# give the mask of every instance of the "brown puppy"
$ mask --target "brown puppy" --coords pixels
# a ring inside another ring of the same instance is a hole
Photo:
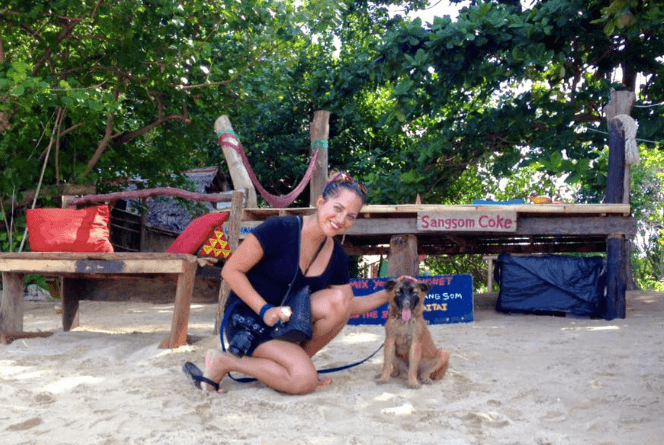
[[[385,356],[382,372],[378,379],[378,383],[387,383],[391,377],[397,377],[402,371],[407,369],[408,385],[412,388],[418,388],[423,383],[428,384],[443,377],[448,367],[449,353],[435,347],[423,316],[423,306],[425,297],[430,288],[428,284],[408,278],[401,280],[390,280],[385,284],[385,288],[389,293],[389,315],[385,325],[386,336],[385,343]]]

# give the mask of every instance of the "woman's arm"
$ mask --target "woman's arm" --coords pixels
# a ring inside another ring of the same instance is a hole
[[[266,302],[262,296],[257,292],[249,280],[246,274],[250,270],[263,258],[264,252],[262,247],[256,236],[249,234],[228,259],[222,269],[221,274],[222,278],[230,287],[233,292],[250,307],[251,307],[257,314]]]
[[[351,315],[360,315],[377,308],[388,301],[388,292],[382,289],[374,293],[362,297],[354,296],[351,302]]]

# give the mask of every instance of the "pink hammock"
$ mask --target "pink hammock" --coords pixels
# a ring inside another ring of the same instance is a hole
[[[309,165],[301,182],[291,192],[286,195],[279,196],[271,194],[263,188],[252,169],[241,144],[236,134],[232,131],[222,131],[217,133],[219,144],[223,147],[231,148],[239,154],[252,182],[263,198],[274,208],[285,208],[295,200],[304,189],[311,179],[313,172],[319,153],[320,147],[327,148],[327,141],[322,139],[313,141],[312,146],[314,149]]]

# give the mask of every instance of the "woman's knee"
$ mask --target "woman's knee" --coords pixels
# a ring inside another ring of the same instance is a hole
[[[329,295],[326,295],[326,299],[330,313],[336,318],[341,318],[339,319],[348,318],[350,315],[352,298],[348,298],[345,292],[339,289],[329,289]]]
[[[318,374],[314,371],[314,372],[302,370],[299,370],[291,373],[291,383],[289,386],[289,391],[291,394],[298,395],[307,394],[315,391],[318,386]]]

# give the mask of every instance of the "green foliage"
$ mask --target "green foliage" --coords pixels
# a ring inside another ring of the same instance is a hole
[[[634,243],[636,247],[632,257],[633,270],[635,279],[640,288],[664,291],[664,153],[658,150],[648,149],[643,144],[640,148],[641,163],[633,166],[632,172],[631,197],[632,212],[637,219],[638,225],[638,233]]]
[[[298,61],[297,54],[310,40],[302,31],[306,25],[319,32],[337,24],[340,6],[317,2],[295,4],[289,1],[191,1],[184,3],[172,0],[96,2],[62,0],[50,2],[16,0],[5,2],[0,12],[4,61],[0,66],[0,109],[8,125],[0,142],[0,164],[5,173],[0,181],[2,191],[35,189],[42,163],[46,163],[44,184],[73,183],[93,183],[103,190],[117,179],[140,176],[155,186],[162,184],[182,185],[180,173],[187,168],[204,165],[216,142],[212,136],[212,123],[222,113],[237,113],[259,101],[277,102],[285,85],[287,70]]]

